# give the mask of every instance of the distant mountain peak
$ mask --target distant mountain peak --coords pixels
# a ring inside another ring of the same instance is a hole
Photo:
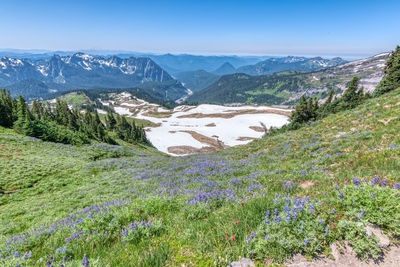
[[[218,75],[222,75],[231,74],[236,72],[236,68],[230,63],[229,62],[225,62],[218,68],[211,73],[213,73]]]
[[[78,52],[71,55],[60,56],[56,54],[51,57],[46,59],[32,60],[5,58],[0,58],[0,87],[6,87],[24,81],[22,85],[35,95],[32,86],[28,87],[28,83],[33,79],[43,83],[49,86],[55,86],[64,90],[79,89],[87,89],[95,87],[124,88],[130,88],[136,86],[142,86],[146,83],[159,83],[170,82],[165,88],[170,88],[168,98],[178,98],[185,94],[186,90],[183,86],[174,85],[174,79],[164,70],[150,58],[137,58],[133,57],[125,58],[121,58],[117,56],[106,57],[90,55],[86,53]],[[36,88],[43,87],[35,83]]]

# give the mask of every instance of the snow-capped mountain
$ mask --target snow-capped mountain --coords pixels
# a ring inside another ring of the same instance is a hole
[[[245,73],[251,75],[261,75],[268,74],[281,71],[292,70],[302,70],[306,71],[315,70],[331,67],[346,63],[346,61],[338,57],[330,59],[325,59],[321,57],[308,58],[304,57],[288,56],[289,57],[272,58],[265,60],[253,65],[243,66],[238,68],[236,72],[241,73]]]
[[[174,79],[165,71],[149,58],[137,58],[133,57],[125,58],[120,58],[116,56],[112,56],[107,58],[99,56],[94,56],[82,53],[76,53],[69,56],[63,56],[55,55],[48,59],[35,60],[21,59],[17,59],[6,57],[0,58],[0,87],[13,87],[13,85],[28,79],[33,79],[42,82],[56,90],[62,88],[66,90],[70,89],[98,87],[125,88],[139,86],[150,83],[175,83]],[[182,87],[182,95],[186,90]]]

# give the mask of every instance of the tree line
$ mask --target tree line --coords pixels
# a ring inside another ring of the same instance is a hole
[[[116,139],[118,138],[130,143],[140,143],[150,145],[143,128],[136,125],[134,121],[129,121],[123,116],[116,114],[109,110],[102,122],[96,108],[92,112],[88,107],[84,110],[80,111],[69,107],[67,102],[57,99],[54,107],[48,102],[44,103],[40,101],[33,101],[31,107],[26,103],[25,99],[21,96],[16,99],[12,98],[10,92],[3,89],[0,94],[0,126],[12,128],[17,132],[26,135],[39,138],[43,140],[48,141],[77,145],[86,144],[94,140],[111,144],[117,144]]]

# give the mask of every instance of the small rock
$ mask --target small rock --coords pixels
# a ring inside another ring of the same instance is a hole
[[[388,247],[390,244],[390,240],[383,232],[380,228],[374,225],[370,225],[372,226],[366,226],[366,232],[368,236],[371,236],[373,233],[379,240],[379,245],[382,247]]]
[[[338,247],[336,243],[332,243],[330,246],[331,250],[331,253],[335,260],[338,260],[340,255],[340,253],[338,249]]]
[[[346,134],[346,132],[340,132],[336,135],[335,136],[336,138],[340,137]]]
[[[231,263],[228,267],[255,267],[255,265],[253,261],[247,258],[241,258],[240,261],[235,261]]]

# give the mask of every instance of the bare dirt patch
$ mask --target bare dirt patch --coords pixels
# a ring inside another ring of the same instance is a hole
[[[348,243],[349,242],[344,242],[347,244],[344,246],[340,246],[336,243],[331,245],[332,253],[333,258],[329,258],[325,256],[321,256],[311,261],[307,261],[305,257],[301,255],[296,255],[291,262],[286,264],[286,266],[291,267],[328,267],[332,266],[355,267],[379,266],[390,267],[395,267],[400,266],[400,248],[398,247],[392,246],[390,250],[386,252],[383,258],[376,262],[371,260],[367,262],[361,261]]]
[[[393,118],[389,118],[385,120],[386,119],[377,120],[382,123],[386,126],[393,120],[397,118],[395,117],[391,117]]]
[[[250,114],[277,114],[286,116],[290,117],[291,111],[273,110],[274,109],[268,110],[257,110],[247,109],[245,110],[233,110],[232,112],[228,113],[213,113],[209,114],[197,113],[190,114],[178,116],[177,118],[228,118],[232,118],[239,115]]]
[[[215,139],[198,133],[194,131],[187,130],[183,130],[179,132],[184,132],[190,134],[193,138],[202,143],[207,144],[216,149],[222,149],[226,147],[222,141],[219,141],[216,137]]]
[[[265,132],[265,129],[263,127],[259,126],[249,126],[249,128],[257,132]]]
[[[214,123],[210,123],[204,126],[208,127],[216,127],[216,124]]]
[[[167,149],[169,153],[177,155],[183,155],[194,154],[207,153],[216,151],[217,150],[213,147],[207,146],[208,147],[197,148],[189,146],[172,146]]]
[[[256,139],[258,138],[252,137],[241,137],[243,136],[239,137],[235,140],[240,141],[247,141]]]
[[[173,112],[161,112],[149,111],[142,114],[144,116],[158,118],[167,118],[171,117],[172,113]]]
[[[311,187],[315,185],[315,183],[311,181],[302,181],[304,182],[300,183],[300,187],[304,189],[306,189]]]

